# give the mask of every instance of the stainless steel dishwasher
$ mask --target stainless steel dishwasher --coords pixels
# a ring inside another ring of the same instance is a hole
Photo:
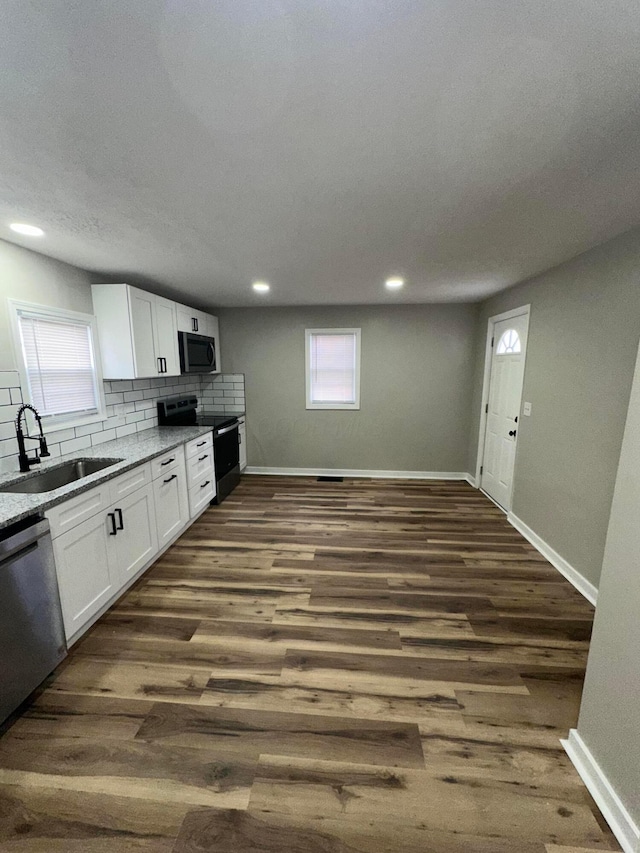
[[[55,668],[67,653],[60,602],[48,521],[30,518],[0,530],[0,722],[4,721]]]

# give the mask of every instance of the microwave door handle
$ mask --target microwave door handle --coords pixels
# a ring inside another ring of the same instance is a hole
[[[215,352],[212,343],[209,343],[207,349],[209,365],[211,366],[215,366]]]

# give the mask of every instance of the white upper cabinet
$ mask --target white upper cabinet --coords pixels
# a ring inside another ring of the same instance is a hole
[[[181,371],[177,335],[177,320],[176,303],[158,296],[154,296],[155,304],[155,320],[153,324],[154,336],[154,344],[156,356],[163,359],[163,373],[170,375],[179,375]]]
[[[187,332],[212,338],[215,340],[216,360],[216,370],[211,372],[217,373],[221,372],[220,359],[219,322],[217,317],[195,309],[183,304],[176,304],[177,314],[177,327],[179,332]]]
[[[209,319],[209,315],[205,313],[181,304],[176,304],[177,312],[178,331],[195,333],[205,336],[209,336]]]
[[[181,374],[177,335],[178,328],[176,303],[126,284],[101,284],[92,286],[93,305],[98,327],[104,379],[129,379]]]

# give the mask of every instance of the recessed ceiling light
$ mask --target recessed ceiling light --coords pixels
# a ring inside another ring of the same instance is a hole
[[[261,281],[257,281],[252,284],[253,289],[257,292],[263,293],[270,291],[270,286],[268,283]]]
[[[9,227],[13,231],[23,235],[37,237],[43,236],[44,232],[41,228],[23,223],[11,223]]]
[[[399,277],[392,277],[386,280],[385,285],[388,289],[397,289],[402,287],[405,283],[403,278]]]

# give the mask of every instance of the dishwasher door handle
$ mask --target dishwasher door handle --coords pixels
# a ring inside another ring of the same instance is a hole
[[[3,539],[0,536],[0,565],[10,559],[15,554],[24,550],[43,536],[49,533],[49,522],[45,519],[13,534],[10,534]]]
[[[10,556],[0,558],[0,571],[17,560],[25,556],[38,548],[38,543],[35,541],[12,553]]]

